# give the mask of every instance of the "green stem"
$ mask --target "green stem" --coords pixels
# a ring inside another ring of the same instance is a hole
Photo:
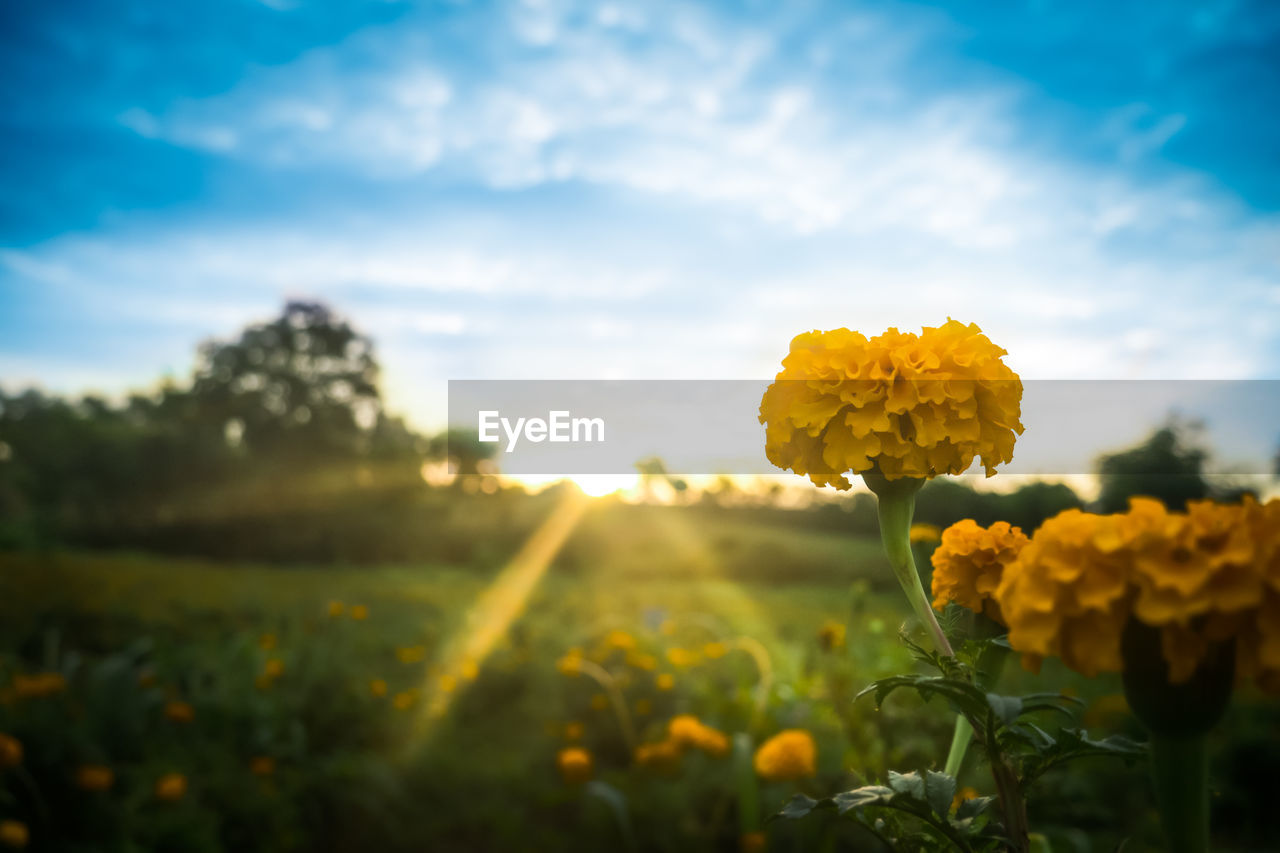
[[[883,544],[892,569],[917,616],[929,631],[937,651],[949,657],[955,656],[946,636],[937,620],[923,587],[915,565],[909,540],[909,532],[914,509],[915,493],[917,489],[897,488],[881,490],[878,494],[878,512]]]
[[[1154,786],[1170,853],[1208,853],[1209,841],[1208,755],[1205,735],[1161,735],[1152,733],[1150,743]]]
[[[973,738],[973,729],[967,718],[962,715],[957,715],[952,742],[944,770],[947,775],[958,777],[969,745]]]

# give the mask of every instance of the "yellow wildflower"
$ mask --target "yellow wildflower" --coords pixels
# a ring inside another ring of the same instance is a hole
[[[593,766],[591,754],[587,751],[579,747],[568,747],[559,751],[557,755],[557,765],[565,784],[575,785],[584,783],[592,777]]]
[[[284,671],[284,662],[278,658],[274,658],[267,660],[264,666],[263,675],[272,679],[280,677]]]
[[[641,653],[635,651],[627,652],[625,661],[628,665],[641,670],[648,671],[652,671],[656,669],[658,664],[657,658],[651,654]]]
[[[104,765],[82,765],[76,769],[74,778],[76,787],[82,790],[93,792],[102,792],[110,789],[114,783],[114,774],[111,768]]]
[[[267,777],[273,775],[275,771],[276,763],[274,758],[269,756],[256,756],[251,759],[249,769],[252,774],[259,777]]]
[[[818,639],[820,647],[825,651],[831,651],[844,646],[846,637],[846,629],[844,625],[833,620],[827,620],[818,631]]]
[[[889,480],[963,473],[979,457],[989,477],[998,464],[1010,462],[1016,437],[1023,429],[1019,420],[1022,385],[1016,374],[1000,360],[1007,352],[993,344],[978,327],[949,320],[939,328],[925,327],[919,335],[891,329],[871,339],[847,329],[797,335],[774,383],[766,390],[760,405],[760,422],[766,424],[766,455],[774,465],[808,477],[817,485],[848,489],[851,485],[846,475],[876,468]]]
[[[0,845],[13,849],[20,849],[26,847],[29,841],[29,831],[26,825],[18,821],[7,819],[0,821]]]
[[[767,781],[791,781],[816,776],[816,745],[811,734],[804,729],[791,729],[782,731],[763,743],[756,752],[753,763],[757,774]]]
[[[1016,559],[1029,540],[1020,529],[1001,521],[985,529],[969,518],[950,526],[942,533],[940,545],[932,554],[933,575],[932,579],[933,607],[940,611],[951,601],[976,612],[984,613],[993,620],[1003,624],[1003,619],[994,595],[1006,567]]]
[[[978,798],[980,795],[977,790],[969,786],[965,786],[956,791],[951,806],[951,811],[956,811],[962,803],[968,800]]]
[[[581,649],[575,648],[571,648],[565,655],[558,659],[556,665],[559,672],[566,676],[575,677],[581,673],[582,653]]]
[[[195,713],[193,706],[188,703],[183,701],[174,700],[167,703],[164,708],[164,713],[167,719],[174,722],[182,723],[186,723],[190,722],[194,719]]]
[[[672,647],[666,651],[667,660],[674,666],[678,668],[686,668],[696,665],[699,661],[699,657],[697,653],[691,650],[679,647]]]
[[[173,802],[183,798],[187,790],[187,781],[184,775],[177,773],[168,773],[158,779],[154,788],[154,793],[157,799],[168,802]]]
[[[705,657],[710,660],[714,660],[724,657],[728,652],[728,644],[717,641],[707,643],[703,647],[702,652]]]
[[[669,691],[673,689],[675,685],[674,675],[668,673],[660,673],[655,680],[655,686],[662,691]]]
[[[370,693],[375,697],[384,697],[388,691],[388,682],[384,679],[378,678],[370,679],[369,686]]]
[[[327,606],[327,613],[329,617],[334,618],[342,616],[346,607],[343,602],[336,600],[331,600]]]
[[[663,741],[641,744],[635,749],[635,760],[638,765],[652,771],[667,774],[672,774],[678,771],[682,760],[682,751],[678,743],[668,739]]]
[[[479,667],[475,660],[469,658],[463,660],[459,667],[459,673],[464,680],[473,681],[478,677]]]
[[[564,738],[571,742],[579,741],[583,737],[584,731],[584,727],[581,722],[571,721],[565,724],[564,731]]]
[[[404,711],[410,709],[414,704],[416,700],[416,694],[412,691],[400,691],[393,698],[393,707],[399,711]]]
[[[619,630],[613,630],[605,637],[604,642],[606,646],[616,649],[626,651],[636,648],[636,641],[633,636],[625,631]]]
[[[0,733],[0,769],[17,766],[23,762],[23,748],[21,742],[11,735]]]
[[[350,619],[357,621],[362,621],[368,618],[369,610],[367,606],[362,604],[352,605],[350,609]]]
[[[458,685],[457,677],[448,673],[444,673],[438,676],[437,681],[438,687],[442,693],[451,693],[455,691]]]
[[[682,750],[690,748],[698,749],[714,757],[722,757],[729,752],[729,740],[723,733],[703,723],[691,714],[682,714],[672,718],[668,724],[668,740]]]

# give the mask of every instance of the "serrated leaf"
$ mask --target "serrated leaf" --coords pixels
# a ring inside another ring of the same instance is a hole
[[[821,802],[798,792],[773,818],[799,819],[805,817],[817,808]]]
[[[951,805],[955,796],[957,784],[955,778],[945,773],[926,770],[924,780],[925,798],[934,812],[944,818],[949,814]]]
[[[987,705],[996,718],[1007,726],[1015,723],[1023,710],[1023,700],[1016,696],[1006,696],[988,692],[985,696]]]
[[[924,779],[915,771],[904,774],[891,770],[888,773],[889,786],[894,792],[907,794],[921,800],[925,800]]]
[[[860,808],[870,805],[884,805],[890,802],[895,796],[895,791],[890,788],[882,786],[866,786],[853,790],[836,794],[832,799],[839,813],[843,815],[851,809]]]
[[[958,807],[956,815],[956,820],[970,820],[984,813],[994,801],[995,797],[974,797],[963,801]]]

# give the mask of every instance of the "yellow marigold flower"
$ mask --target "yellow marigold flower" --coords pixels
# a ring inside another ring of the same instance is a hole
[[[668,724],[668,740],[682,750],[692,748],[701,750],[714,757],[722,757],[728,753],[729,741],[726,735],[703,723],[691,714],[683,714],[672,718]]]
[[[942,534],[942,530],[936,525],[925,523],[914,523],[909,530],[909,539],[911,543],[932,543],[940,541]]]
[[[23,762],[23,748],[21,742],[11,735],[0,733],[0,769],[17,766]]]
[[[655,686],[662,691],[669,691],[674,689],[675,683],[674,676],[669,673],[660,673],[655,680]]]
[[[603,693],[597,693],[592,695],[590,702],[591,709],[597,711],[603,711],[607,709],[609,705],[608,697]]]
[[[269,756],[256,756],[251,759],[249,769],[252,774],[259,777],[267,777],[273,775],[275,771],[276,763],[274,758]]]
[[[740,853],[765,853],[768,846],[767,837],[765,833],[761,831],[754,831],[743,834],[739,840],[739,849]]]
[[[370,694],[376,697],[384,697],[388,691],[388,684],[386,679],[376,678],[370,680],[369,685]]]
[[[173,802],[183,798],[187,790],[187,780],[184,775],[177,773],[168,773],[158,779],[154,788],[154,793],[157,799],[168,802]]]
[[[281,659],[275,658],[267,660],[264,666],[263,675],[269,678],[278,678],[284,673],[284,663]]]
[[[861,473],[876,467],[889,480],[963,473],[979,457],[989,477],[998,465],[1011,461],[1016,436],[1023,428],[1019,420],[1022,385],[1016,374],[1001,361],[1006,351],[994,345],[977,327],[950,320],[938,328],[925,327],[919,335],[891,329],[871,339],[847,329],[808,332],[795,337],[774,383],[766,390],[760,405],[760,422],[766,425],[766,455],[775,466],[807,476],[817,485],[849,489],[848,473]]]
[[[825,651],[830,651],[844,646],[846,637],[846,629],[844,625],[833,620],[827,620],[818,631],[818,641],[821,648]]]
[[[816,775],[817,747],[811,734],[804,729],[791,729],[782,731],[763,743],[756,751],[753,764],[757,774],[767,781],[794,781]]]
[[[729,754],[730,742],[727,735],[711,727],[704,727],[695,745],[699,749],[713,758],[722,758]]]
[[[948,602],[954,602],[1003,624],[1003,619],[994,595],[1007,565],[1013,562],[1029,541],[1020,528],[998,521],[989,528],[983,528],[971,519],[966,519],[950,526],[942,533],[939,547],[933,552],[931,560],[934,569],[932,578],[933,608],[943,610]]]
[[[451,693],[455,691],[458,685],[457,677],[448,673],[442,673],[437,680],[438,688],[445,693]]]
[[[571,742],[579,741],[583,737],[584,731],[584,727],[581,722],[571,721],[565,724],[564,731],[564,738]]]
[[[969,786],[965,786],[957,790],[953,798],[951,806],[951,811],[956,811],[962,803],[968,800],[978,798],[980,795],[977,790]]]
[[[728,646],[725,642],[713,641],[704,645],[702,650],[703,656],[710,660],[714,660],[724,657],[728,652]]]
[[[45,672],[28,675],[20,674],[14,675],[12,684],[15,695],[21,699],[46,697],[64,691],[67,686],[66,678],[61,673],[51,672]]]
[[[329,617],[334,618],[342,616],[346,607],[343,602],[336,600],[331,600],[327,606],[327,613]]]
[[[612,630],[605,638],[604,642],[606,646],[625,651],[634,649],[636,645],[636,641],[634,637],[625,631],[619,630]]]
[[[478,677],[479,667],[476,661],[471,659],[464,659],[459,666],[459,673],[464,680],[473,681]]]
[[[646,671],[652,671],[656,669],[658,664],[657,658],[650,654],[636,652],[632,651],[627,653],[625,661],[629,666]]]
[[[101,792],[109,790],[114,785],[114,774],[110,766],[96,765],[82,765],[76,769],[74,779],[76,787],[82,790],[92,792]]]
[[[402,691],[393,696],[393,707],[399,711],[404,711],[410,709],[414,704],[416,700],[416,694],[412,691]]]
[[[582,658],[582,653],[581,649],[571,648],[565,655],[558,659],[556,665],[559,672],[565,676],[574,677],[578,676],[581,672]]]
[[[185,723],[190,722],[194,719],[195,713],[193,706],[183,701],[175,700],[167,703],[164,708],[164,713],[167,719],[174,722]]]
[[[635,761],[639,766],[658,773],[673,774],[679,770],[682,759],[682,750],[676,742],[669,739],[662,741],[642,744],[635,749]]]
[[[258,644],[261,649],[265,651],[273,650],[277,644],[277,639],[275,635],[271,633],[264,633],[259,638]]]
[[[557,765],[562,778],[566,784],[573,785],[581,784],[591,779],[593,770],[592,756],[589,752],[579,747],[568,747],[559,751],[557,755]]]
[[[7,819],[0,821],[0,845],[13,849],[21,849],[26,847],[29,841],[29,831],[26,825],[18,821]]]
[[[368,618],[369,610],[367,606],[362,604],[357,605],[352,605],[350,609],[350,619],[357,621],[362,621]]]
[[[674,666],[678,668],[685,668],[693,666],[697,664],[699,660],[698,654],[691,650],[679,647],[672,647],[666,651],[667,660]]]

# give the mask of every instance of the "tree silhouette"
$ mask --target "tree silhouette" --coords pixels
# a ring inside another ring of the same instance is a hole
[[[1203,466],[1207,455],[1204,450],[1188,445],[1182,437],[1188,428],[1175,422],[1171,422],[1153,432],[1142,444],[1128,450],[1103,456],[1098,460],[1097,471],[1101,480],[1101,492],[1098,500],[1099,510],[1105,513],[1125,511],[1130,497],[1139,495],[1157,498],[1174,510],[1184,509],[1188,501],[1205,498],[1209,493],[1209,486],[1203,475]]]

